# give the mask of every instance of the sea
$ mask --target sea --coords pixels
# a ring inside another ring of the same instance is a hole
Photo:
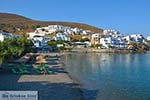
[[[64,64],[65,69],[68,71],[71,76],[79,81],[82,87],[81,88],[85,100],[150,100],[150,53],[136,54],[126,54],[106,53],[74,53],[76,54],[71,54],[63,55],[61,58]]]

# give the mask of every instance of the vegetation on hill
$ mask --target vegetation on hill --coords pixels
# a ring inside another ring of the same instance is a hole
[[[103,31],[103,30],[86,24],[77,23],[69,22],[53,22],[39,21],[30,19],[19,15],[4,13],[0,13],[0,30],[4,30],[10,32],[24,34],[27,32],[30,32],[35,30],[36,28],[41,27],[47,26],[50,25],[62,25],[71,27],[75,28],[74,27],[82,28],[83,29],[93,31],[91,32],[102,33]]]

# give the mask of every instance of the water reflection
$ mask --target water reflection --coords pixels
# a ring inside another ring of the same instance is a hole
[[[150,60],[150,54],[107,54],[93,53],[90,53],[86,54],[72,54],[63,56],[62,59],[64,61],[66,69],[70,72],[72,76],[80,80],[83,85],[84,83],[84,88],[91,90],[96,90],[97,92],[96,94],[97,100],[150,100]],[[91,99],[88,93],[88,96],[85,90],[84,92],[85,96],[86,94],[87,100],[91,100]]]

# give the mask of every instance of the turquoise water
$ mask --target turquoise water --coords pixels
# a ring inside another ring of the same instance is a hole
[[[83,54],[72,54],[64,55],[62,58],[63,62],[65,63],[65,67],[67,71],[71,74],[71,76],[79,80],[83,85],[83,92],[86,100],[150,100],[150,54],[107,54],[101,53],[103,54],[97,53],[87,53]]]

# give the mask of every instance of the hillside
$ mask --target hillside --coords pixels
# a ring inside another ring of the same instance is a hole
[[[96,27],[85,24],[80,23],[66,22],[60,22],[48,21],[50,22],[43,21],[39,21],[27,18],[19,15],[4,13],[0,13],[0,30],[4,30],[9,32],[18,33],[25,34],[23,33],[34,31],[36,28],[50,25],[62,25],[72,27],[74,28],[75,27],[81,28],[86,30],[90,30],[90,31],[98,33],[102,33],[103,31],[102,29],[96,28]]]

